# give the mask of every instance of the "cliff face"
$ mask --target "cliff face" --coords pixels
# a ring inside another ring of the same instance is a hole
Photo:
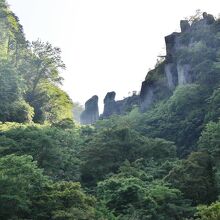
[[[116,93],[114,92],[110,92],[108,93],[107,93],[104,99],[104,111],[102,117],[103,118],[107,118],[112,115],[115,114],[119,114],[119,109],[116,101],[115,100]]]
[[[156,102],[166,99],[172,95],[177,86],[193,83],[203,84],[204,83],[208,83],[205,79],[205,74],[209,74],[210,79],[209,67],[213,66],[219,51],[220,38],[217,33],[220,32],[220,20],[215,20],[213,16],[204,12],[202,18],[196,18],[192,21],[184,20],[180,21],[180,26],[181,32],[175,32],[165,37],[166,50],[166,54],[163,61],[156,65],[156,66],[153,70],[149,71],[141,87],[140,95],[134,95],[118,101],[115,100],[116,93],[114,91],[106,94],[104,101],[104,111],[100,118],[100,119],[109,118],[110,116],[115,114],[120,115],[124,114],[130,111],[134,106],[138,106],[142,112],[144,112],[151,108]],[[87,124],[94,123],[98,118],[98,107],[96,102],[95,108],[89,99],[85,112],[82,115],[82,122]]]
[[[148,73],[145,80],[142,84],[140,95],[140,102],[141,111],[145,111],[151,107],[153,103],[170,95],[177,86],[195,82],[196,78],[195,73],[192,68],[193,64],[192,60],[186,58],[187,54],[183,55],[184,52],[192,48],[205,37],[204,33],[212,32],[213,25],[215,24],[215,20],[213,16],[203,12],[203,18],[194,21],[190,24],[187,20],[180,21],[180,25],[181,31],[180,33],[175,32],[165,37],[166,48],[166,52],[165,61],[160,64],[153,70]]]
[[[97,120],[101,119],[105,119],[108,118],[113,115],[122,115],[130,111],[131,111],[134,106],[140,106],[140,99],[139,95],[133,94],[133,95],[122,100],[116,101],[115,99],[116,93],[113,91],[107,93],[104,99],[104,109],[103,114],[99,115],[98,100],[98,96],[94,96],[88,100],[85,104],[85,109],[82,113],[80,117],[80,122],[85,125],[88,124],[94,124]]]
[[[94,95],[96,96],[94,96],[88,100],[85,104],[85,109],[82,113],[80,117],[80,120],[81,124],[85,124],[83,125],[89,124],[93,124],[99,119],[99,115],[98,100],[98,96]]]
[[[115,100],[116,93],[114,91],[112,92],[107,93],[104,99],[104,111],[100,118],[107,118],[115,114],[120,115],[125,114],[125,113],[130,111],[133,107],[134,106],[139,106],[140,101],[139,96],[140,95],[133,94],[133,95],[122,100],[116,101]]]

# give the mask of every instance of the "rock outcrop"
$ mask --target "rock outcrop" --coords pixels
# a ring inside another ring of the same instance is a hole
[[[173,63],[167,63],[164,68],[164,70],[167,80],[167,84],[169,89],[174,90],[175,86],[176,87],[178,83],[178,73],[176,65]]]
[[[180,25],[181,31],[182,33],[190,30],[190,25],[188,20],[182,20],[180,21]]]
[[[214,24],[215,20],[213,16],[204,12],[203,14],[203,18],[199,19],[195,19],[191,24],[186,20],[181,20],[180,23],[181,32],[175,32],[165,37],[166,50],[166,54],[165,59],[162,63],[153,70],[148,73],[145,80],[142,84],[140,95],[140,101],[141,111],[146,111],[151,107],[153,103],[165,97],[166,95],[169,96],[172,92],[178,85],[182,85],[195,82],[193,80],[195,77],[192,75],[194,74],[191,67],[191,63],[187,56],[180,56],[181,53],[190,49],[200,41],[199,37],[203,37],[202,36],[199,31],[211,31],[212,24]]]
[[[195,56],[194,51],[197,53],[198,48],[205,48],[201,46],[208,36],[213,33],[215,26],[220,24],[220,22],[215,20],[213,16],[204,12],[203,17],[199,19],[196,16],[193,21],[183,20],[180,21],[180,26],[181,32],[175,32],[165,37],[166,51],[166,55],[161,57],[166,58],[153,69],[154,70],[149,71],[141,87],[140,95],[133,94],[133,96],[118,101],[114,100],[116,95],[115,91],[107,93],[104,99],[104,111],[100,118],[100,119],[109,118],[112,114],[121,115],[130,111],[135,106],[139,106],[141,111],[144,112],[152,107],[157,102],[165,99],[171,96],[176,87],[187,84],[196,82],[196,78],[198,78],[198,74],[195,70],[194,65],[192,61]],[[81,122],[84,124],[91,124],[97,121],[99,117],[98,114],[98,97],[94,96],[93,98],[87,101],[85,110],[81,116]],[[213,42],[209,40],[208,44],[216,45]],[[201,60],[201,54],[199,58]]]
[[[140,104],[140,96],[135,94],[135,92],[133,95],[122,100],[116,101],[115,98],[116,94],[113,90],[113,92],[108,92],[105,97],[104,100],[104,109],[103,114],[99,116],[98,97],[96,95],[89,99],[85,104],[85,109],[80,116],[80,121],[82,125],[94,124],[97,120],[101,119],[105,119],[108,118],[113,115],[122,115],[132,110],[134,106],[139,106]]]
[[[117,104],[115,100],[116,93],[114,91],[112,92],[108,92],[105,97],[104,100],[104,110],[102,116],[103,118],[107,118],[112,115],[115,114],[119,114],[119,110]]]
[[[205,11],[203,14],[203,18],[198,20],[198,21],[193,22],[191,26],[191,30],[194,29],[199,29],[204,27],[204,25],[210,25],[214,23],[215,21],[215,19],[213,15],[209,14],[208,15]]]
[[[141,111],[143,112],[151,106],[154,100],[154,86],[149,84],[147,81],[144,81],[142,84],[140,95],[141,104],[140,107]]]
[[[94,124],[99,118],[99,113],[98,100],[98,96],[94,95],[96,96],[94,96],[88,100],[85,104],[85,109],[82,113],[80,117],[80,120],[81,124],[87,125],[88,124]]]
[[[139,106],[140,100],[139,95],[133,94],[133,95],[122,100],[116,101],[115,100],[116,93],[114,91],[112,92],[108,92],[105,97],[104,100],[104,109],[103,113],[100,117],[101,119],[105,118],[109,118],[110,116],[115,114],[117,115],[121,115],[131,111],[134,106]]]
[[[209,25],[214,23],[215,21],[215,19],[213,15],[209,14],[208,15],[205,11],[203,14],[203,19],[207,22],[205,23]]]

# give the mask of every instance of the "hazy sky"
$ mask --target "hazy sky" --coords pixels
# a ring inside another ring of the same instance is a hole
[[[149,69],[153,67],[156,62],[158,55],[165,54],[164,36],[179,30],[179,20],[194,14],[197,8],[217,16],[220,12],[220,0],[214,0],[126,0],[8,0],[12,9],[18,16],[23,27],[28,40],[35,40],[39,38],[44,41],[48,41],[55,46],[59,46],[62,50],[62,57],[67,66],[67,69],[64,74],[64,88],[73,100],[83,103],[94,94],[98,95],[102,104],[106,92],[115,90],[117,94],[116,98],[120,99],[128,95],[128,92],[140,90],[141,84],[145,77]]]

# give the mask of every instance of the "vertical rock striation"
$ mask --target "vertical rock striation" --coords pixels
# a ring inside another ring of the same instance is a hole
[[[169,95],[169,91],[171,92],[179,85],[183,85],[194,82],[193,79],[195,78],[192,72],[191,66],[190,59],[187,59],[187,56],[179,56],[184,50],[188,50],[194,45],[200,41],[200,39],[196,39],[194,35],[198,37],[198,33],[199,33],[205,30],[211,31],[212,25],[216,22],[213,16],[204,12],[203,14],[203,18],[199,19],[195,19],[191,24],[186,20],[180,20],[180,26],[181,32],[175,32],[165,37],[166,51],[165,61],[163,62],[153,70],[148,73],[145,80],[142,85],[140,96],[140,101],[141,111],[146,111],[151,107],[153,103]]]
[[[104,100],[104,109],[102,117],[105,118],[107,118],[114,114],[119,114],[119,110],[117,104],[115,100],[116,93],[113,90],[112,92],[108,92],[105,97]]]
[[[165,37],[166,51],[166,55],[161,57],[166,58],[153,69],[154,70],[149,71],[141,87],[140,95],[133,94],[133,95],[122,100],[116,101],[115,99],[116,93],[113,91],[107,93],[104,99],[104,113],[99,118],[98,102],[98,97],[94,96],[86,102],[84,111],[81,116],[81,124],[93,124],[100,118],[101,119],[108,118],[113,115],[121,115],[131,111],[134,106],[138,106],[142,112],[144,112],[151,108],[153,104],[159,101],[170,97],[177,86],[191,83],[195,83],[198,76],[194,68],[193,59],[194,55],[189,56],[188,54],[197,53],[198,47],[201,46],[207,35],[213,33],[213,28],[217,23],[213,16],[204,12],[202,19],[194,19],[194,21],[182,20],[180,22],[180,26],[181,32],[175,32]],[[214,46],[216,45],[211,42]]]

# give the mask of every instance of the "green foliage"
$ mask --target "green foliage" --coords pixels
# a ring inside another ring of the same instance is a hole
[[[196,216],[198,217],[197,220],[216,220],[220,219],[220,202],[215,202],[217,203],[213,203],[209,206],[207,206],[203,205],[198,207],[198,212],[197,210]]]
[[[197,41],[190,46],[192,47],[186,47],[179,51],[177,52],[179,53],[177,59],[181,61],[182,64],[189,64],[189,62],[193,66],[203,62],[205,60],[213,60],[215,57],[215,50],[207,46],[205,42],[197,40],[199,41]],[[203,38],[204,36],[204,34],[200,34],[202,35]]]
[[[165,161],[159,161],[151,159],[151,160],[142,158],[130,163],[129,161],[125,161],[119,169],[119,171],[118,176],[123,177],[136,177],[146,182],[150,182],[154,180],[160,180],[167,176],[172,169],[178,165],[180,161],[175,158],[170,158]]]
[[[0,204],[1,202],[0,211],[0,219],[12,219],[16,217],[26,218],[31,212],[32,201],[35,199],[39,192],[39,190],[49,183],[48,177],[43,177],[42,170],[38,169],[36,163],[32,161],[32,157],[28,156],[23,156],[19,157],[14,155],[10,155],[0,159]]]
[[[110,209],[108,209],[103,201],[99,201],[96,206],[96,213],[95,217],[96,215],[95,219],[100,220],[119,220],[119,218],[114,215]]]
[[[67,182],[61,182],[53,183],[48,177],[44,176],[42,170],[39,169],[36,162],[32,162],[32,156],[20,156],[10,155],[0,159],[0,215],[1,219],[25,219],[48,220],[52,219],[67,220],[81,219],[90,220],[95,219],[95,200],[92,196],[87,196],[82,190],[79,183]]]
[[[4,121],[26,122],[31,122],[34,114],[33,109],[30,105],[25,102],[22,97],[22,93],[24,88],[21,81],[20,77],[16,75],[15,71],[9,64],[5,63],[1,65],[0,66],[0,97],[1,101],[0,106],[0,121],[6,122]]]
[[[204,204],[199,206],[195,218],[202,220],[219,219],[219,201],[208,206],[203,205],[216,201],[220,187],[220,136],[219,108],[220,58],[220,26],[218,20],[211,25],[204,25],[204,20],[200,20],[200,12],[191,19],[191,31],[184,32],[177,38],[182,46],[177,48],[177,53],[172,62],[180,64],[189,64],[191,81],[195,84],[179,86],[172,92],[168,87],[164,67],[167,60],[157,63],[155,69],[149,72],[146,78],[148,85],[153,87],[155,102],[151,109],[144,114],[140,113],[138,108],[132,109],[128,114],[121,116],[114,116],[108,119],[99,121],[95,126],[80,126],[73,121],[73,111],[76,121],[82,106],[72,102],[68,95],[58,86],[62,82],[61,71],[66,68],[61,58],[61,50],[39,40],[30,43],[26,41],[19,20],[10,9],[5,0],[0,0],[0,141],[0,219],[73,220],[126,220],[130,219],[151,220],[172,220],[189,219],[193,217],[197,205]],[[136,95],[127,102],[138,100]],[[189,155],[187,159],[181,160],[176,157],[185,157]],[[84,190],[90,192],[93,196],[86,194]],[[210,123],[204,128],[209,121],[215,121]],[[78,180],[83,184],[82,188]]]
[[[73,120],[67,118],[65,119],[64,119],[56,123],[53,123],[52,126],[62,129],[77,129],[77,126]]]
[[[54,47],[48,43],[44,43],[38,40],[38,41],[32,43],[30,49],[31,53],[24,65],[23,69],[26,68],[24,75],[24,78],[28,86],[27,92],[25,96],[26,99],[35,110],[35,114],[34,121],[38,123],[43,123],[46,121],[54,123],[67,118],[72,118],[72,102],[67,94],[58,87],[57,84],[62,82],[62,78],[60,75],[60,70],[65,69],[65,65],[61,58],[61,49]]]
[[[59,74],[60,69],[65,69],[65,65],[62,60],[61,57],[61,51],[58,47],[54,47],[49,43],[44,43],[39,40],[32,42],[31,46],[30,47],[32,54],[28,58],[28,63],[30,68],[28,72],[25,73],[27,74],[25,77],[27,81],[30,88],[30,92],[34,94],[35,90],[40,83],[46,80],[51,82],[55,82],[60,83],[62,79]]]
[[[206,127],[206,128],[202,133],[202,135],[199,141],[199,149],[202,150],[209,152],[212,157],[215,158],[215,162],[219,163],[218,162],[220,155],[220,145],[219,141],[220,135],[220,122],[214,123],[215,122],[210,122]]]
[[[209,105],[208,107],[208,111],[205,118],[205,121],[208,122],[210,121],[217,122],[220,117],[220,90],[219,88],[215,90],[214,90],[213,94],[211,96],[208,100]]]
[[[137,178],[133,177],[120,177],[115,176],[105,180],[105,181],[99,183],[97,191],[99,197],[103,200],[107,207],[114,211],[115,215],[119,217],[119,219],[154,219],[163,220],[179,219],[182,217],[186,217],[192,215],[192,210],[189,205],[188,201],[184,200],[179,190],[170,188],[169,186],[161,182],[154,182],[149,185]]]
[[[183,192],[185,197],[192,200],[194,205],[209,203],[215,201],[216,197],[217,191],[215,180],[215,175],[212,166],[212,162],[210,157],[207,153],[197,152],[191,154],[187,160],[183,160],[182,163],[175,167],[173,169],[168,175],[165,180],[170,182],[175,187],[179,189]]]
[[[30,101],[31,105],[34,107],[35,111],[35,116],[33,120],[37,123],[45,123],[43,122],[57,123],[65,119],[72,119],[73,117],[72,108],[73,110],[73,105],[71,100],[67,94],[58,87],[50,83],[44,83],[40,85],[36,88],[35,92]]]
[[[116,172],[125,160],[134,161],[140,158],[149,159],[155,159],[159,161],[163,161],[169,158],[175,157],[175,147],[172,142],[170,142],[160,139],[150,139],[143,136],[133,130],[126,128],[108,128],[108,129],[99,131],[95,134],[94,134],[92,139],[87,142],[87,146],[82,152],[83,163],[82,168],[82,179],[84,182],[93,184],[98,180],[103,179],[105,175],[111,172]]]
[[[4,104],[8,104],[17,100],[21,97],[21,91],[20,80],[18,76],[16,75],[15,70],[9,64],[4,62],[5,63],[1,63],[0,68],[0,83],[1,81],[0,88],[0,96],[2,105]]]
[[[153,87],[154,91],[154,99],[157,101],[163,100],[168,98],[172,93],[170,89],[170,88],[167,87],[167,79],[165,73],[164,75],[165,61],[162,61],[157,64],[156,63],[155,69],[149,71],[146,76],[145,80],[147,83],[147,87]]]
[[[98,184],[98,190],[97,188],[98,195],[106,204],[109,209],[113,210],[116,215],[121,219],[124,214],[128,218],[135,217],[139,219],[147,219],[151,218],[155,211],[154,209],[156,205],[153,200],[146,195],[146,190],[144,186],[144,182],[136,178],[115,178],[111,178],[106,180]]]
[[[62,79],[59,72],[66,67],[61,58],[61,49],[54,47],[49,43],[44,43],[39,40],[29,43],[25,39],[22,26],[19,24],[19,20],[9,8],[6,2],[2,1],[0,7],[0,15],[1,19],[0,24],[0,97],[1,101],[0,107],[0,121],[30,122],[34,116],[34,121],[42,123],[47,122],[52,123],[57,122],[66,118],[72,118],[72,102],[66,93],[59,88],[56,84],[61,83]],[[34,108],[35,116],[33,114],[33,110],[30,106]],[[25,99],[27,103],[23,103]]]
[[[34,116],[34,111],[33,107],[31,107],[28,103],[23,100],[21,100],[13,103],[9,106],[10,112],[10,119],[7,121],[11,121],[21,123],[27,123],[32,122],[32,120]]]
[[[220,124],[219,122],[213,123],[215,122],[209,122],[211,123],[207,124],[206,128],[203,132],[198,144],[201,151],[204,151],[209,153],[213,159],[213,164],[216,170],[216,179],[218,190],[219,192],[220,186],[220,165],[219,161],[220,155],[220,146],[219,142],[220,134]]]
[[[27,45],[25,39],[22,26],[19,24],[19,20],[15,14],[8,8],[8,6],[5,1],[1,1],[0,6],[0,30],[1,34],[0,43],[0,61],[5,60],[10,61],[10,63],[16,66],[18,65],[22,56],[22,54],[24,50]]]
[[[1,136],[0,139],[5,141],[0,142],[0,151],[2,156],[14,153],[21,155],[25,154],[32,155],[34,159],[38,162],[38,166],[45,169],[45,173],[55,179],[72,180],[79,180],[80,176],[79,167],[81,163],[78,156],[80,147],[83,142],[83,137],[80,137],[80,130],[74,129],[67,129],[52,127],[32,125],[27,126],[15,124],[2,124],[0,127]]]
[[[80,219],[91,220],[95,219],[95,199],[92,197],[87,195],[83,192],[79,183],[67,182],[58,182],[50,185],[47,189],[42,192],[35,201],[34,206],[36,207],[34,217],[39,220],[43,219],[66,220],[71,220]]]
[[[216,31],[217,27],[214,26],[198,24],[198,22],[195,22],[194,27],[192,24],[192,31],[190,32],[183,33],[179,40],[185,45],[178,49],[175,59],[178,63],[185,64],[190,64],[191,68],[190,74],[193,82],[199,83],[205,86],[209,89],[212,89],[217,86],[220,80],[219,69],[219,51],[220,43],[219,32]]]
[[[155,108],[139,117],[134,124],[134,128],[143,134],[152,137],[158,137],[163,138],[167,140],[172,141],[177,145],[177,149],[178,155],[183,156],[187,155],[191,151],[196,148],[196,143],[200,135],[201,131],[203,127],[203,119],[204,121],[206,103],[203,97],[207,95],[203,89],[199,85],[193,84],[188,85],[180,86],[175,90],[173,95],[165,102],[158,104]]]

